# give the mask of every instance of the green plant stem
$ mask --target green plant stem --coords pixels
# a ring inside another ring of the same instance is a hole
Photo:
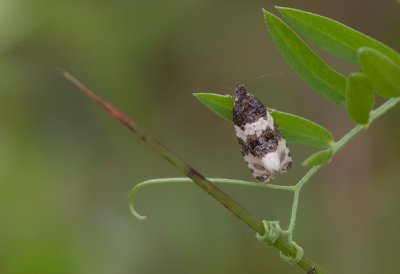
[[[356,126],[347,133],[337,142],[333,144],[331,148],[333,152],[333,156],[338,152],[358,134],[362,131],[368,128],[373,122],[384,114],[390,109],[394,107],[396,104],[400,102],[400,98],[393,98],[388,100],[380,106],[371,112],[369,122],[367,126],[361,125]],[[301,189],[310,179],[314,175],[315,175],[322,166],[323,165],[318,165],[320,166],[315,166],[310,169],[298,183],[294,186],[296,190]]]
[[[298,190],[295,190],[293,198],[291,214],[289,226],[288,226],[287,230],[283,230],[281,233],[286,236],[288,237],[288,241],[291,242],[293,239],[293,234],[295,226],[297,213],[299,197],[300,193],[300,189],[296,189]]]
[[[333,146],[333,151],[335,155],[339,150],[340,150],[355,136],[362,131],[368,128],[373,122],[384,114],[390,109],[394,107],[396,104],[400,102],[400,98],[393,98],[388,100],[370,113],[370,118],[369,122],[367,126],[359,125],[358,125],[351,130],[344,136],[335,144]]]

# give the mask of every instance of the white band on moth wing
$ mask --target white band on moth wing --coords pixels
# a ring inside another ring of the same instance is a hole
[[[243,130],[239,127],[235,125],[234,128],[235,126],[235,130],[237,138],[238,138],[244,141],[245,143],[247,139],[247,137],[245,134],[245,131]]]
[[[277,150],[276,152],[272,152],[268,153],[263,157],[261,161],[262,161],[263,165],[266,169],[270,171],[278,172],[282,169],[279,153]]]
[[[281,169],[286,165],[292,161],[291,157],[289,155],[289,150],[286,143],[286,140],[282,138],[278,143],[277,152],[279,151],[281,153],[278,155],[284,155],[284,157],[285,158],[281,159]]]
[[[289,151],[286,145],[286,140],[282,139],[278,141],[278,145],[276,151],[274,152],[267,153],[262,159],[263,164],[266,169],[272,171],[279,172],[283,169],[284,165],[291,161],[291,158],[287,156],[289,152]],[[281,155],[285,155],[283,159],[281,159]]]
[[[274,130],[275,129],[274,126],[274,121],[272,116],[268,110],[266,110],[267,116],[268,126],[272,129]]]
[[[253,170],[252,174],[253,174],[254,177],[258,177],[258,176],[262,177],[262,176],[266,175],[265,170],[261,170],[256,166],[261,166],[265,168],[267,168],[266,167],[260,158],[256,157],[251,154],[248,154],[244,156],[244,158],[247,163],[249,168]]]
[[[244,155],[244,159],[248,164],[248,166],[254,170],[253,175],[256,177],[265,175],[265,171],[259,170],[254,166],[260,165],[264,167],[269,173],[273,174],[281,171],[286,163],[291,161],[291,158],[287,156],[288,154],[288,149],[286,146],[286,141],[283,139],[278,142],[278,146],[276,151],[268,153],[262,157],[256,157],[251,154]],[[281,154],[285,154],[285,159],[281,159]]]
[[[267,120],[263,117],[261,117],[256,121],[252,123],[246,123],[243,130],[239,127],[235,125],[236,136],[246,142],[247,140],[247,136],[254,135],[258,137],[260,137],[264,130],[265,131],[269,126],[273,131],[274,129],[274,122],[271,115],[267,112]]]

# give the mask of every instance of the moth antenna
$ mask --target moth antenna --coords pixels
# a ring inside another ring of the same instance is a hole
[[[277,72],[273,73],[268,73],[257,76],[257,77],[241,81],[231,82],[225,82],[222,84],[230,87],[235,86],[238,82],[242,84],[247,85],[261,79],[273,76],[279,76],[287,74],[283,72]]]
[[[280,75],[278,76],[285,75],[285,73],[281,72],[277,72],[275,73],[269,73],[261,75],[252,79],[247,82],[250,83],[251,83],[261,79],[266,78],[271,76],[275,76]]]

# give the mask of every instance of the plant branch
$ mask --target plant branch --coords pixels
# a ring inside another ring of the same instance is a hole
[[[358,134],[362,131],[366,129],[378,118],[384,114],[390,109],[400,102],[400,98],[392,98],[387,101],[373,111],[371,112],[369,121],[368,126],[358,125],[351,130],[346,134],[337,142],[333,144],[331,148],[333,152],[333,157],[351,140]],[[297,184],[293,186],[294,194],[293,202],[290,220],[289,226],[287,230],[282,231],[283,234],[288,236],[288,240],[291,241],[292,239],[296,219],[299,197],[300,192],[302,188],[310,179],[313,176],[318,172],[322,165],[312,167],[312,168],[301,178]]]
[[[361,125],[356,126],[347,133],[337,142],[333,144],[331,148],[333,152],[332,158],[348,143],[357,135],[361,132],[369,127],[373,122],[384,114],[398,103],[400,102],[400,98],[391,98],[384,103],[380,106],[371,112],[369,122],[367,126]],[[310,179],[314,175],[318,172],[322,165],[318,165],[320,166],[315,166],[310,169],[300,180],[296,185],[294,185],[295,189],[301,189]]]
[[[335,154],[340,150],[353,138],[362,131],[368,128],[373,122],[384,114],[390,109],[394,107],[396,104],[400,102],[400,98],[391,98],[370,113],[370,117],[369,122],[367,126],[359,125],[358,125],[351,130],[345,135],[336,143],[335,143],[332,148],[333,150],[334,155]]]
[[[258,233],[263,235],[265,232],[262,222],[256,218],[231,197],[221,190],[188,164],[179,158],[148,133],[140,128],[135,122],[122,112],[100,97],[96,95],[94,91],[91,90],[65,70],[59,69],[62,75],[83,93],[98,104],[102,106],[105,110],[109,112],[111,116],[120,122],[136,135],[157,153],[163,157],[185,175],[190,178],[199,186],[218,201],[232,213]],[[296,249],[280,237],[274,244],[274,246],[287,256],[295,257],[296,253]],[[323,274],[322,270],[318,268],[314,262],[304,256],[298,264],[302,268],[307,271],[315,267],[316,273]]]

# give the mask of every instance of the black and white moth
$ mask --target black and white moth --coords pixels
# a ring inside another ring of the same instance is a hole
[[[261,182],[268,182],[274,178],[276,173],[282,173],[287,171],[291,168],[292,160],[286,142],[271,115],[258,98],[248,93],[243,85],[238,83],[235,87],[235,98],[233,112],[233,118],[236,135],[240,145],[242,154],[254,177]]]

